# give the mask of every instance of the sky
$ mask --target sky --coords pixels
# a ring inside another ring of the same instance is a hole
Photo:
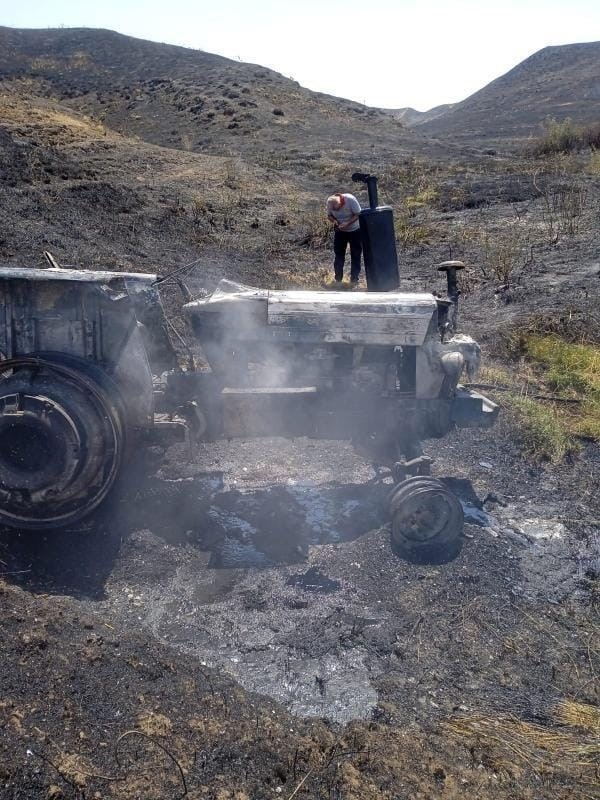
[[[372,106],[388,108],[412,107],[422,111],[441,104],[461,101],[544,46],[600,40],[600,0],[339,0],[327,3],[323,0],[151,0],[23,0],[0,0],[0,25],[29,28],[66,27],[106,28],[136,37],[194,48],[269,67],[313,90],[351,99]]]

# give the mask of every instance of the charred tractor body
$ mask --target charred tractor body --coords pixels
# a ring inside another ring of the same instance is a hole
[[[421,440],[446,435],[453,427],[492,426],[499,409],[488,399],[460,385],[462,374],[473,375],[479,365],[480,348],[470,337],[456,333],[456,262],[446,263],[450,298],[390,291],[353,292],[269,291],[223,281],[212,294],[187,302],[184,307],[198,348],[197,365],[180,366],[170,343],[155,275],[53,269],[0,268],[0,525],[25,530],[49,530],[76,524],[105,501],[132,452],[145,445],[189,436],[193,441],[268,436],[350,439],[375,465],[386,467],[394,480],[390,495],[393,544],[407,558],[426,559],[455,548],[462,534],[463,518],[460,502],[442,483],[430,476],[430,460],[423,455]],[[371,282],[382,278],[373,239]],[[385,283],[394,283],[394,266],[387,261]]]
[[[407,555],[423,554],[454,542],[463,528],[460,502],[439,482],[429,476],[429,462],[420,449],[422,439],[443,436],[455,426],[490,426],[498,410],[487,398],[459,386],[462,373],[473,374],[479,363],[479,347],[471,338],[448,331],[448,302],[428,294],[277,291],[259,290],[224,282],[208,297],[187,303],[184,307],[207,364],[198,370],[179,369],[168,338],[154,276],[70,270],[0,268],[0,524],[23,529],[47,529],[74,524],[95,509],[107,496],[132,451],[148,443],[191,435],[195,439],[273,436],[350,439],[375,463],[389,467],[397,483],[391,499],[394,542]]]

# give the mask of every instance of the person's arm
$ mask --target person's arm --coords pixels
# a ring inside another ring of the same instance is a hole
[[[342,224],[338,224],[338,228],[339,230],[343,230],[352,225],[355,221],[359,219],[359,215],[355,213],[351,218]]]

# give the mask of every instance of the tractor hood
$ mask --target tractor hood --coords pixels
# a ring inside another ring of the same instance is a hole
[[[257,289],[223,280],[209,297],[187,303],[184,308],[198,338],[219,336],[229,339],[268,341],[342,343],[356,345],[423,345],[431,325],[435,330],[437,322],[437,302],[433,294],[419,293],[324,291],[282,291]]]

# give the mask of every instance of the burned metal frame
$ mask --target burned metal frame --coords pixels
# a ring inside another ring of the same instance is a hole
[[[464,370],[471,375],[479,363],[479,346],[468,336],[454,335],[449,316],[458,296],[442,300],[428,293],[271,292],[223,281],[214,293],[183,305],[195,339],[207,362],[203,368],[180,367],[170,342],[155,275],[59,269],[24,269],[0,267],[0,523],[19,528],[48,529],[76,523],[97,508],[109,493],[131,453],[150,442],[165,442],[187,434],[192,441],[242,437],[273,436],[348,439],[375,464],[387,466],[397,485],[391,497],[392,539],[396,548],[407,557],[422,556],[457,543],[463,525],[459,502],[440,482],[429,476],[431,460],[423,456],[422,439],[443,436],[455,426],[490,426],[499,409],[486,398],[459,385]]]

